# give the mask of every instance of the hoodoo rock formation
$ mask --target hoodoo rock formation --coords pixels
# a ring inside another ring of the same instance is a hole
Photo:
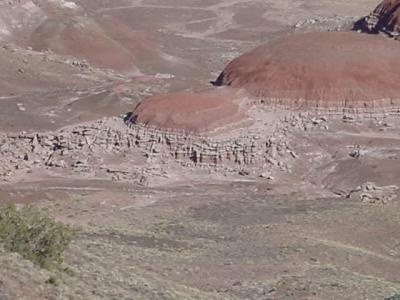
[[[383,0],[371,14],[357,23],[355,27],[358,29],[372,33],[383,32],[391,36],[398,37],[400,34],[400,0]]]
[[[280,107],[295,109],[326,109],[330,111],[362,113],[389,112],[397,112],[400,105],[400,63],[399,56],[400,46],[397,41],[382,36],[361,34],[354,32],[315,32],[285,37],[263,45],[233,60],[220,75],[214,84],[220,86],[228,86],[245,89],[262,102]]]
[[[137,106],[132,115],[132,120],[137,124],[141,124],[155,128],[198,134],[202,134],[227,129],[239,124],[243,124],[248,119],[242,108],[245,97],[236,93],[234,90],[222,89],[218,89],[197,93],[187,93],[165,94],[157,95],[146,99]]]

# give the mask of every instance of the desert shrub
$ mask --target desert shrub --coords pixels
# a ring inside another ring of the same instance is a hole
[[[22,256],[43,268],[51,269],[60,265],[63,261],[63,253],[73,239],[75,232],[71,227],[58,222],[44,215],[36,208],[30,205],[25,206],[18,210],[15,205],[0,205],[0,243],[6,250],[18,253]]]
[[[60,284],[60,282],[58,278],[54,276],[50,276],[46,282],[47,283],[55,286],[59,286]]]
[[[400,300],[400,294],[397,294],[389,298],[384,299],[386,300]]]

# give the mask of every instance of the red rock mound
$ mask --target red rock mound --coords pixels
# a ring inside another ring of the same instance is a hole
[[[371,15],[362,20],[358,24],[361,29],[370,32],[376,33],[381,31],[393,36],[400,36],[400,0],[384,0],[376,8]]]
[[[197,134],[215,131],[225,130],[234,126],[247,120],[247,117],[240,106],[243,99],[240,95],[225,89],[220,89],[207,91],[200,93],[187,93],[165,94],[157,95],[146,99],[135,108],[132,118],[135,124],[141,124],[161,129],[167,129]]]
[[[104,18],[95,22],[89,18],[77,17],[71,17],[63,20],[57,19],[48,19],[32,33],[29,43],[35,50],[41,50],[50,49],[58,54],[71,55],[78,58],[87,60],[91,64],[98,67],[108,68],[124,72],[133,71],[137,61],[149,59],[158,59],[159,53],[157,47],[142,33],[128,28],[117,20],[112,18]]]
[[[50,50],[57,54],[72,56],[81,60],[86,60],[93,66],[112,69],[120,72],[127,73],[135,72],[139,69],[145,71],[154,71],[147,65],[164,66],[170,66],[163,57],[154,35],[142,30],[136,30],[116,17],[105,14],[94,14],[72,1],[60,0],[54,1],[40,0],[33,1],[24,0],[4,3],[0,0],[0,41],[12,42],[24,48],[31,47],[36,51]]]
[[[241,56],[230,63],[221,74],[215,83],[219,85],[224,85],[243,88],[268,103],[295,108],[307,108],[314,107],[336,109],[360,109],[373,111],[378,108],[396,106],[400,101],[400,62],[399,58],[400,46],[396,41],[377,35],[366,35],[353,32],[317,32],[286,37],[269,43]]]

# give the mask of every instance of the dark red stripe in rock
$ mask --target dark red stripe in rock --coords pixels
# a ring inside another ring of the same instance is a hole
[[[379,110],[386,107],[399,106],[400,98],[400,62],[399,58],[400,46],[398,42],[381,36],[361,34],[354,32],[315,32],[285,37],[263,45],[233,60],[225,69],[216,81],[216,85],[225,85],[240,88],[244,88],[254,96],[264,100],[268,103],[296,108],[352,108],[361,110]]]

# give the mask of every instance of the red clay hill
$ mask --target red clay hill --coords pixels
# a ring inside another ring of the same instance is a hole
[[[248,118],[247,111],[250,103],[261,103],[275,107],[296,110],[321,110],[338,113],[400,113],[400,43],[384,35],[359,33],[355,31],[348,32],[315,32],[291,35],[272,41],[238,57],[229,63],[213,84],[226,87],[200,93],[180,93],[154,96],[144,100],[133,112],[134,123],[160,128],[202,133],[239,125]],[[393,32],[399,30],[400,0],[381,3],[373,14],[377,19],[375,30],[369,28],[368,32],[377,32],[384,28]],[[238,97],[239,90],[243,97]]]
[[[106,17],[100,18],[96,21],[86,17],[76,16],[70,16],[61,18],[59,17],[47,19],[39,26],[35,30],[30,37],[28,44],[36,50],[50,49],[58,54],[71,55],[88,61],[92,65],[104,68],[108,68],[123,72],[134,71],[137,61],[144,60],[159,59],[159,54],[157,46],[146,37],[145,33],[138,31],[134,31],[114,18],[110,17]]]
[[[315,32],[288,36],[265,44],[235,59],[228,64],[215,83],[219,88],[201,93],[185,93],[157,95],[144,100],[133,112],[133,121],[137,124],[142,124],[153,127],[200,133],[208,132],[240,125],[248,118],[246,112],[250,103],[262,103],[275,107],[296,110],[325,110],[341,113],[351,112],[360,113],[400,112],[400,62],[399,57],[400,43],[383,35],[372,35],[353,32]]]
[[[204,91],[200,93],[185,93],[163,94],[157,95],[146,99],[136,107],[131,118],[136,124],[140,124],[160,129],[168,129],[174,131],[179,131],[188,133],[201,134],[224,130],[228,130],[240,124],[241,125],[248,120],[246,113],[243,109],[245,96],[232,89],[221,89]]]
[[[361,29],[365,31],[374,33],[383,32],[396,37],[400,35],[400,0],[383,0],[377,7],[370,15],[356,24],[356,29]]]
[[[399,58],[400,46],[398,42],[383,36],[362,34],[354,32],[315,32],[290,36],[275,40],[257,48],[233,60],[220,75],[215,84],[245,89],[253,95],[267,103],[293,108],[327,108],[336,110],[367,111],[373,111],[400,106],[400,62]]]
[[[92,66],[116,70],[122,73],[135,73],[139,71],[154,71],[147,65],[154,65],[156,69],[169,67],[170,63],[164,59],[156,38],[145,30],[137,30],[128,23],[122,21],[116,17],[106,14],[97,15],[72,1],[60,0],[47,1],[43,0],[29,1],[25,0],[17,1],[0,1],[0,41],[12,42],[24,48],[30,47],[37,51],[51,50],[56,54],[66,55],[88,61]]]

